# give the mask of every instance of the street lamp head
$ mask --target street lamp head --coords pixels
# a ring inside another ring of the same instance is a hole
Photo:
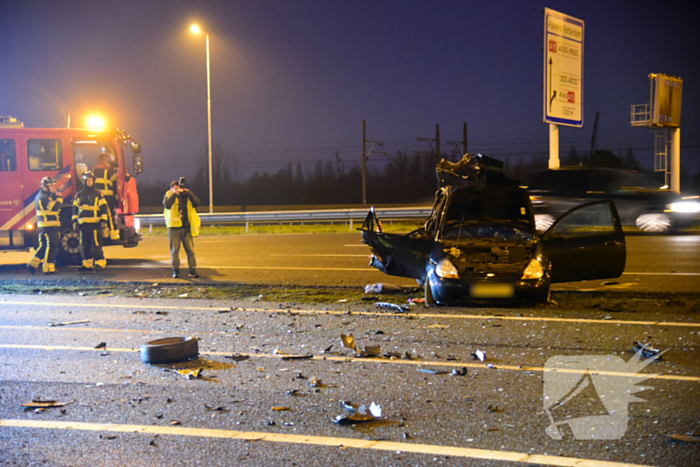
[[[200,27],[196,24],[194,24],[190,27],[190,31],[195,34],[199,34],[201,31]]]

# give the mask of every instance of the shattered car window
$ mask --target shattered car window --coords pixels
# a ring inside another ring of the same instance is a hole
[[[498,190],[473,189],[469,190],[456,190],[448,205],[443,226],[442,239],[491,238],[508,240],[519,239],[532,239],[534,235],[534,228],[531,221],[531,214],[527,198],[522,192],[515,190]]]

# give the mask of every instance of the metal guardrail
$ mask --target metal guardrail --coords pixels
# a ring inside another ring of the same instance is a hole
[[[200,213],[202,224],[224,224],[266,222],[299,222],[330,221],[352,221],[363,220],[369,212],[367,208],[355,209],[314,210],[294,211],[241,212],[227,213]],[[414,208],[375,208],[375,212],[380,219],[394,219],[392,220],[426,218],[431,211],[431,207],[416,207]],[[151,214],[149,215],[136,215],[142,225],[165,225],[163,214]]]

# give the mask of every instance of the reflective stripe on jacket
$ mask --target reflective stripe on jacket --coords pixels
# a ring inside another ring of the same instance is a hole
[[[114,196],[114,186],[117,176],[116,171],[110,167],[99,164],[95,167],[93,172],[96,178],[93,186],[105,196]]]
[[[106,222],[108,221],[108,205],[103,195],[93,187],[86,187],[77,194],[73,204],[73,211],[72,220],[80,224]]]
[[[54,227],[60,227],[60,212],[63,201],[61,197],[56,196],[55,198],[51,196],[50,192],[47,192],[41,189],[35,199],[35,204],[36,214],[38,218],[37,227],[39,228]]]

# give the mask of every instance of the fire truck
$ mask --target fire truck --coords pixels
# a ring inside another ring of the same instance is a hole
[[[72,203],[76,194],[82,187],[82,174],[88,170],[92,171],[97,164],[101,154],[107,154],[116,170],[116,181],[115,185],[116,205],[113,213],[115,226],[119,231],[119,239],[104,238],[104,246],[121,245],[128,248],[137,246],[141,239],[139,220],[134,215],[140,210],[135,176],[143,171],[143,161],[140,154],[142,146],[121,129],[24,128],[24,124],[11,117],[0,117],[0,250],[17,249],[27,249],[37,246],[37,220],[34,200],[40,188],[42,178],[48,176],[57,180],[57,191],[64,199],[60,215],[61,225],[61,237],[58,261],[64,264],[75,264],[79,262],[79,233],[71,228]],[[131,171],[127,166],[127,152],[131,155]]]

